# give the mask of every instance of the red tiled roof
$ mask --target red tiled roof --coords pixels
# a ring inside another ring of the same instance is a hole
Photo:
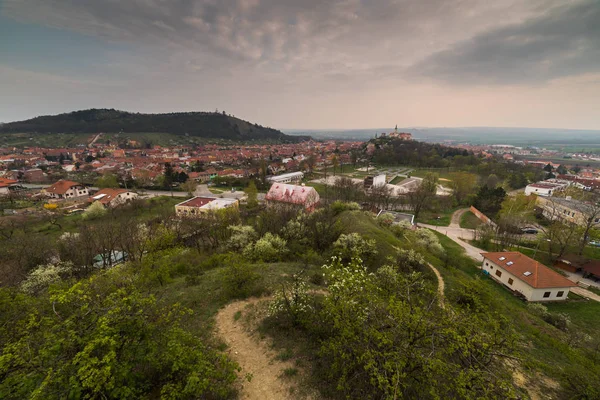
[[[103,204],[107,204],[111,201],[115,199],[119,194],[126,193],[129,191],[125,189],[120,189],[106,188],[98,191],[94,196],[90,198],[90,201],[98,201]]]
[[[0,177],[0,187],[8,187],[17,183],[19,182],[16,180],[11,179],[3,178]]]
[[[271,187],[265,198],[266,200],[277,201],[295,204],[303,204],[309,206],[315,203],[319,200],[319,196],[315,189],[312,187],[293,185],[288,184],[274,183]]]
[[[76,182],[65,180],[60,180],[54,184],[46,189],[46,191],[52,193],[61,195],[65,194],[68,190],[74,186],[82,186],[81,184]]]
[[[530,258],[519,252],[491,252],[487,253],[481,253],[483,257],[489,260],[522,281],[535,288],[571,287],[576,286],[573,282],[546,266]],[[523,275],[528,271],[532,274]],[[503,256],[504,260],[498,260]],[[513,264],[508,265],[509,261]]]
[[[215,200],[217,198],[203,197],[195,197],[191,199],[182,203],[178,204],[179,206],[194,207],[201,207]]]

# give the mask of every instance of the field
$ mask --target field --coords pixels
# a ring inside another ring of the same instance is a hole
[[[481,219],[480,221],[472,212],[469,211],[464,213],[461,217],[460,222],[460,226],[461,228],[472,229],[477,229],[481,223]]]

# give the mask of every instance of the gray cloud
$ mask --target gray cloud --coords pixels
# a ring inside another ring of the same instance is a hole
[[[540,83],[554,79],[583,74],[600,72],[600,3],[596,0],[570,2],[547,9],[541,15],[518,24],[495,28],[429,56],[412,66],[408,71],[410,75],[432,78],[451,83],[486,83],[501,84]]]
[[[477,0],[184,0],[103,0],[5,0],[3,13],[16,19],[35,22],[116,41],[134,43],[142,48],[155,50],[163,60],[174,54],[171,59],[181,64],[194,66],[218,63],[223,70],[236,67],[257,68],[266,73],[317,75],[358,74],[361,80],[370,73],[374,78],[382,68],[400,71],[416,61],[497,25],[497,14],[503,14],[505,24],[539,13],[541,5],[551,5],[562,0],[537,0],[484,2]],[[337,70],[322,70],[335,64]]]

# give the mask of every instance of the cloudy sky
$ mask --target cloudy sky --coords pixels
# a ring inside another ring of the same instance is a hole
[[[100,106],[142,112],[221,110],[258,123],[279,128],[345,129],[395,126],[505,126],[600,129],[600,0],[110,0],[0,0],[0,122]]]

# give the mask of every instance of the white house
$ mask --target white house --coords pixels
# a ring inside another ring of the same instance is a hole
[[[88,188],[81,184],[76,182],[65,180],[60,180],[44,190],[47,195],[52,198],[59,199],[70,199],[88,196],[89,194]]]
[[[216,210],[228,208],[235,208],[239,207],[239,201],[236,199],[208,197],[195,197],[175,205],[176,215],[184,217],[187,216],[199,216],[212,210]]]
[[[284,183],[299,182],[303,179],[304,175],[302,172],[291,172],[293,173],[288,173],[280,175],[272,176],[268,177],[266,181],[273,183]]]
[[[106,188],[102,189],[89,199],[90,202],[98,201],[106,207],[115,207],[122,204],[126,203],[137,198],[138,194],[134,192],[130,191],[126,189],[120,189]]]
[[[481,254],[484,258],[482,268],[487,273],[495,280],[511,290],[520,294],[528,301],[558,301],[566,299],[571,288],[577,285],[573,282],[546,266],[530,258],[519,252],[490,252]]]

